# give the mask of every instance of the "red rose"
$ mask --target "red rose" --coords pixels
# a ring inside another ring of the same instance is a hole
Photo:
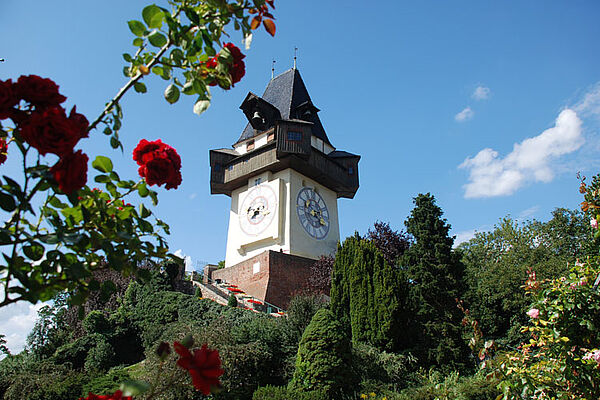
[[[223,46],[228,49],[232,55],[233,61],[231,66],[230,73],[232,80],[232,85],[240,81],[245,74],[245,64],[243,60],[245,57],[245,55],[241,53],[240,49],[231,43],[227,43]]]
[[[69,118],[67,118],[63,107],[52,107],[39,112],[33,112],[28,120],[25,121],[21,127],[20,132],[22,138],[38,150],[40,154],[44,155],[48,153],[52,153],[61,156],[64,154],[71,153],[74,147],[80,139],[88,136],[87,127],[87,119],[82,115],[75,112],[75,106],[72,110]]]
[[[83,187],[87,181],[88,156],[80,150],[76,152],[61,156],[61,158],[50,170],[59,186],[59,187],[64,193],[69,194]]]
[[[217,350],[209,350],[205,343],[201,349],[195,349],[193,354],[179,342],[173,342],[174,350],[179,354],[180,358],[176,364],[190,373],[194,387],[205,395],[209,394],[212,386],[220,386],[219,378],[224,372],[221,368],[221,361]]]
[[[0,80],[0,120],[5,119],[11,117],[14,110],[14,106],[18,104],[19,100],[15,92],[14,84],[13,84],[11,79],[4,81]]]
[[[7,159],[7,150],[8,152],[7,144],[5,138],[0,138],[0,164],[3,164]]]
[[[32,104],[37,108],[42,108],[56,106],[65,101],[66,97],[60,94],[58,90],[59,88],[52,80],[33,75],[19,77],[16,86],[18,97]]]
[[[87,397],[86,398],[80,397],[79,400],[132,400],[132,396],[123,396],[121,391],[117,390],[114,394],[110,395],[96,395],[89,392]]]
[[[138,170],[140,176],[146,179],[146,182],[151,186],[155,184],[159,186],[166,184],[165,189],[177,188],[182,183],[181,168],[181,159],[174,148],[164,143],[159,139],[155,141],[150,142],[144,139],[142,139],[133,151],[133,158],[140,166]]]

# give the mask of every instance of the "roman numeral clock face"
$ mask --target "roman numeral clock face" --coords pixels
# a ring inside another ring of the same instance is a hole
[[[263,232],[270,225],[274,218],[276,213],[277,197],[274,191],[270,186],[264,185],[259,185],[251,190],[244,199],[240,209],[239,215],[240,227],[246,234],[255,236]]]
[[[297,197],[297,213],[301,224],[306,232],[312,237],[319,239],[325,238],[328,234],[330,222],[330,215],[324,200],[319,194],[312,189],[306,187],[301,189]]]

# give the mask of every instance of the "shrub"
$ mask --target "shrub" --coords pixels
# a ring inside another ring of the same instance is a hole
[[[233,308],[238,307],[238,301],[235,295],[234,294],[230,294],[228,301],[228,306]]]
[[[286,387],[268,386],[270,385],[256,389],[252,397],[252,400],[292,400],[290,399],[299,400],[328,400],[329,398],[325,393],[316,391],[306,392],[299,392],[290,390]]]
[[[327,309],[321,309],[315,315],[303,335],[299,345],[294,375],[288,386],[290,390],[301,392],[322,391],[331,397],[338,398],[353,391],[355,382],[351,369],[351,344],[341,325],[335,318],[332,312]]]
[[[111,326],[109,322],[103,313],[99,311],[95,310],[89,313],[83,320],[82,325],[84,329],[87,334],[91,334],[96,333],[105,334],[111,331]]]
[[[105,339],[98,339],[95,346],[90,349],[86,357],[84,366],[86,371],[104,371],[115,365],[115,353],[111,344]]]
[[[295,332],[298,341],[299,341],[304,331],[317,311],[325,305],[325,301],[321,295],[307,295],[309,296],[300,295],[292,298],[289,304],[287,312],[287,322],[292,330]]]
[[[128,380],[133,379],[126,368],[120,367],[116,367],[109,370],[106,374],[102,374],[83,385],[81,396],[86,396],[89,392],[98,394],[109,393],[113,393],[118,390],[121,383]]]

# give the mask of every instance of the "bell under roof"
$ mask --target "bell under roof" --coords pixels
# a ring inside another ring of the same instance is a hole
[[[312,135],[322,140],[333,147],[328,138],[322,125],[317,113],[318,109],[313,105],[305,85],[301,77],[299,72],[296,68],[292,68],[270,80],[261,98],[274,106],[279,110],[282,120],[290,120],[299,119],[297,113],[304,107],[310,107],[312,109],[309,115],[305,115],[300,119],[312,123]],[[255,129],[248,123],[241,135],[236,144],[248,139],[250,139],[256,135]]]

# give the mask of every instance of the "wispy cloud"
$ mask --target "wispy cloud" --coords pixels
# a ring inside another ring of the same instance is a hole
[[[491,90],[487,87],[483,86],[478,86],[474,91],[471,96],[473,99],[478,100],[484,100],[488,99],[491,94]]]
[[[540,206],[536,205],[535,205],[520,212],[518,216],[519,221],[520,220],[525,220],[533,216],[540,210]]]
[[[40,309],[49,303],[39,303],[35,305],[22,301],[3,307],[0,316],[0,333],[4,335],[8,346],[12,354],[16,354],[24,349],[26,344],[26,339],[35,324],[37,318],[37,314]],[[0,294],[3,298],[4,291],[1,287]]]
[[[469,181],[465,186],[465,198],[476,198],[502,196],[510,195],[528,183],[533,182],[550,182],[554,177],[551,161],[561,156],[578,150],[584,143],[580,119],[574,109],[565,109],[558,115],[554,126],[535,136],[514,144],[513,151],[503,158],[499,156],[498,152],[490,148],[485,148],[473,157],[468,157],[458,167],[469,170]]]
[[[581,101],[576,104],[573,108],[577,113],[583,117],[600,117],[600,82],[596,82],[586,93],[583,97]]]
[[[189,199],[192,200],[193,200],[197,197],[197,193],[193,193],[189,195]]]
[[[475,236],[478,231],[479,230],[473,229],[469,230],[459,232],[455,235],[455,239],[453,247],[457,247],[462,243],[467,242],[475,237]]]
[[[472,119],[474,115],[474,111],[468,106],[467,107],[455,115],[454,119],[458,122],[463,122]]]

